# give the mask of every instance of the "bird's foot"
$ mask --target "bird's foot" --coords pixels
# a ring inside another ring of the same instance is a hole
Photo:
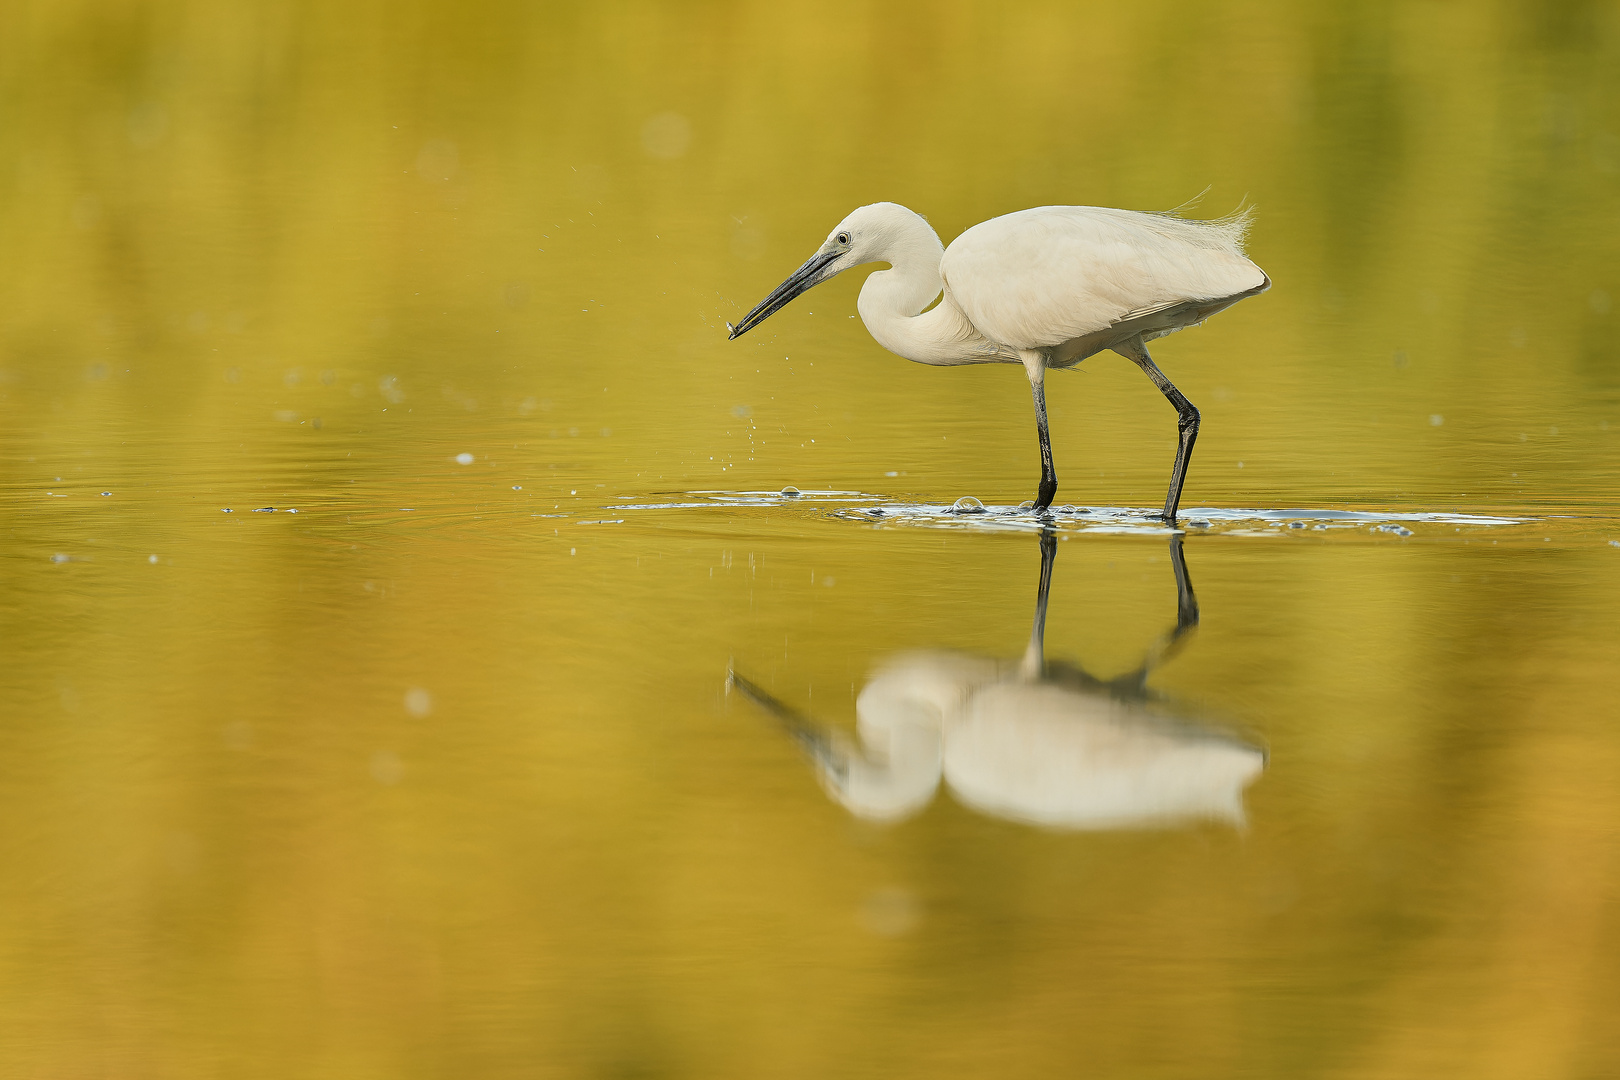
[[[1050,513],[1050,507],[1056,493],[1057,487],[1055,482],[1048,484],[1044,482],[1039,485],[1036,498],[1030,508],[1035,515],[1046,515]]]

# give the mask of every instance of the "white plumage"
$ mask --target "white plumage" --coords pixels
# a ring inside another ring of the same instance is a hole
[[[862,287],[857,309],[876,342],[906,359],[937,366],[1000,362],[1023,364],[1033,387],[1043,472],[1034,509],[1044,511],[1057,491],[1045,415],[1044,372],[1069,366],[1109,348],[1137,363],[1178,410],[1180,441],[1163,517],[1173,523],[1200,415],[1153,363],[1145,342],[1202,321],[1233,303],[1269,288],[1269,278],[1243,255],[1242,243],[1253,213],[1246,211],[1214,221],[1096,207],[1044,206],[995,218],[968,229],[946,249],[923,217],[893,202],[858,208],[836,227],[815,255],[730,330],[735,339],[805,291],[850,267],[886,261],[892,268],[871,273]]]
[[[1267,757],[1260,747],[1180,718],[1144,684],[1150,672],[1180,647],[1199,618],[1178,535],[1171,539],[1171,559],[1178,595],[1176,628],[1156,642],[1135,673],[1104,682],[1076,666],[1047,662],[1043,651],[1047,601],[1057,543],[1049,531],[1041,536],[1042,570],[1030,642],[1021,660],[1002,660],[957,652],[929,651],[900,654],[881,665],[858,696],[856,740],[795,713],[762,689],[732,671],[730,683],[777,716],[810,753],[821,783],[831,797],[861,819],[899,821],[927,807],[943,780],[962,802],[988,815],[1049,827],[1075,829],[1153,827],[1200,819],[1242,823],[1242,790],[1262,772]]]
[[[947,297],[985,337],[1018,350],[1056,348],[1148,314],[1185,304],[1234,297],[1265,285],[1265,275],[1243,255],[1241,245],[1249,214],[1212,222],[1192,221],[1172,216],[1094,207],[1044,207],[1001,216],[968,229],[945,251],[941,266]]]
[[[1193,819],[1243,822],[1242,791],[1264,768],[1264,753],[1252,745],[1180,722],[1143,702],[1123,700],[1099,688],[1030,678],[1019,663],[933,651],[894,657],[868,684],[858,699],[859,748],[837,740],[817,768],[828,793],[860,818],[893,821],[913,814],[930,802],[942,777],[961,801],[991,816],[1056,828],[1099,829],[1163,825]]]

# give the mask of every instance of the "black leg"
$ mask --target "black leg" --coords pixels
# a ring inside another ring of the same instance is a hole
[[[1041,567],[1032,632],[1020,672],[1028,679],[1039,679],[1046,674],[1044,655],[1044,633],[1047,617],[1049,593],[1057,546],[1057,538],[1052,528],[1042,528],[1040,535]]]
[[[1112,681],[1116,692],[1138,694],[1145,692],[1145,682],[1151,672],[1177,652],[1189,639],[1189,635],[1198,627],[1200,618],[1199,607],[1185,563],[1181,534],[1173,534],[1170,539],[1170,555],[1177,593],[1177,617],[1175,627],[1160,637],[1149,649],[1138,670]]]
[[[1186,566],[1181,535],[1175,534],[1170,539],[1170,555],[1177,588],[1177,626],[1173,634],[1178,638],[1199,625],[1200,617],[1199,608]]]
[[[1044,393],[1044,381],[1031,381],[1041,457],[1041,478],[1034,507],[1035,513],[1041,513],[1049,507],[1057,491],[1057,480],[1053,463]]]
[[[1199,411],[1171,382],[1155,364],[1139,337],[1127,345],[1116,346],[1115,350],[1126,356],[1139,366],[1178,411],[1178,447],[1171,481],[1161,517],[1169,524],[1174,525],[1187,469],[1199,429],[1200,421]]]

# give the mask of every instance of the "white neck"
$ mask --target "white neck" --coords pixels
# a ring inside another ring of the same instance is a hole
[[[921,363],[942,365],[973,362],[984,358],[987,344],[948,297],[928,312],[923,311],[944,289],[939,267],[945,251],[935,232],[920,216],[912,215],[910,220],[898,224],[873,261],[889,262],[893,268],[870,273],[861,290],[857,306],[864,324],[878,344],[904,358]]]

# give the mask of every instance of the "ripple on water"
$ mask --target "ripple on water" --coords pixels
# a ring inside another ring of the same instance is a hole
[[[1157,518],[1154,508],[1061,505],[1037,516],[1029,506],[991,506],[972,496],[964,496],[949,504],[903,502],[872,493],[838,490],[801,490],[789,487],[778,491],[698,491],[682,493],[663,500],[628,503],[614,509],[643,516],[662,511],[765,509],[790,510],[810,517],[863,524],[869,528],[926,528],[985,533],[1051,530],[1067,533],[1167,535],[1174,531],[1239,536],[1321,536],[1328,533],[1407,537],[1454,537],[1460,532],[1528,524],[1530,517],[1463,513],[1452,511],[1396,511],[1294,508],[1278,509],[1194,507],[1184,511],[1175,530]]]

